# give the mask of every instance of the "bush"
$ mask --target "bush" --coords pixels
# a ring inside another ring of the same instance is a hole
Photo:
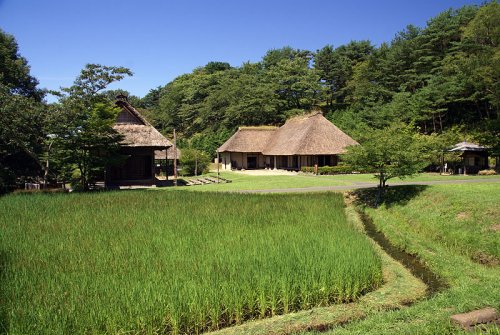
[[[197,175],[209,172],[210,157],[207,154],[199,150],[193,149],[183,149],[181,157],[180,162],[182,169],[180,173],[184,176]]]
[[[495,175],[496,173],[496,171],[492,169],[488,169],[490,170],[482,170],[477,173],[480,175]]]
[[[335,166],[328,166],[318,167],[318,174],[321,175],[327,175],[346,174],[350,174],[356,172],[362,172],[360,171],[354,171],[352,167],[348,165],[339,165]],[[302,168],[301,166],[301,171],[307,173],[314,173],[314,167],[304,166]]]

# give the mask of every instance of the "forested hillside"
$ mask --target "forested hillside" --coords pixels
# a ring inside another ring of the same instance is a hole
[[[213,155],[217,146],[223,142],[241,125],[282,124],[289,116],[314,108],[321,108],[326,116],[354,138],[372,128],[382,128],[396,121],[402,121],[412,125],[423,134],[442,134],[449,142],[464,137],[489,145],[498,145],[499,132],[500,22],[500,5],[494,1],[480,7],[466,6],[457,10],[450,9],[429,20],[426,27],[421,28],[410,25],[396,35],[391,42],[376,47],[369,41],[355,41],[339,46],[327,45],[316,51],[300,50],[289,47],[267,51],[260,62],[233,67],[223,62],[211,62],[177,78],[164,86],[154,89],[139,102],[157,127],[166,134],[171,134],[174,128],[180,133],[181,145],[190,145]]]

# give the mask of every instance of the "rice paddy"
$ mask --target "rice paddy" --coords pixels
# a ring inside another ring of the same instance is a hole
[[[13,195],[0,198],[0,332],[12,334],[97,333],[200,333],[255,319],[341,302],[351,301],[382,284],[381,260],[365,237],[346,220],[342,196],[338,194],[251,195],[211,193],[130,191],[87,194],[57,195]]]

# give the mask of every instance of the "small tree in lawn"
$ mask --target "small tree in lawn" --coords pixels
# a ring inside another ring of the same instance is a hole
[[[360,141],[361,145],[351,146],[347,148],[347,153],[343,155],[343,160],[355,169],[374,172],[379,181],[377,199],[377,205],[381,197],[389,179],[397,177],[403,178],[411,176],[419,172],[428,164],[425,158],[423,157],[424,149],[418,136],[409,126],[402,124],[395,124],[383,129],[379,129],[368,132]]]

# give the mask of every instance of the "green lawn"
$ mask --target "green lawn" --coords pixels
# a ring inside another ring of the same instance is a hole
[[[417,255],[449,284],[449,288],[431,298],[416,303],[400,310],[379,313],[364,320],[352,322],[348,325],[331,330],[326,334],[450,334],[461,333],[458,329],[451,325],[449,319],[451,315],[489,306],[500,310],[500,269],[498,265],[500,242],[500,234],[498,228],[500,209],[500,187],[496,184],[480,184],[462,185],[437,185],[425,187],[407,187],[393,189],[388,197],[388,202],[377,209],[367,208],[367,213],[373,218],[376,225],[392,242],[408,252]],[[489,333],[498,334],[500,329],[494,328]]]
[[[187,189],[197,191],[238,191],[242,190],[275,189],[302,188],[313,187],[342,186],[354,186],[358,183],[372,183],[375,185],[377,181],[373,174],[354,174],[326,176],[319,176],[303,174],[293,175],[255,176],[232,172],[222,172],[221,177],[231,180],[233,183],[225,184],[211,184],[186,187]],[[396,178],[389,180],[389,184],[405,181],[442,181],[472,179],[480,180],[499,179],[500,176],[467,176],[461,175],[443,176],[433,173],[423,173],[417,175],[412,178],[407,178],[403,180]],[[216,176],[216,173],[210,173],[211,176]]]
[[[380,285],[382,280],[381,259],[368,239],[346,219],[342,196],[338,194],[254,195],[178,192],[123,191],[85,194],[54,194],[8,195],[0,198],[0,332],[11,334],[136,333],[194,333],[240,323],[247,319],[261,318],[309,308],[354,300]]]

